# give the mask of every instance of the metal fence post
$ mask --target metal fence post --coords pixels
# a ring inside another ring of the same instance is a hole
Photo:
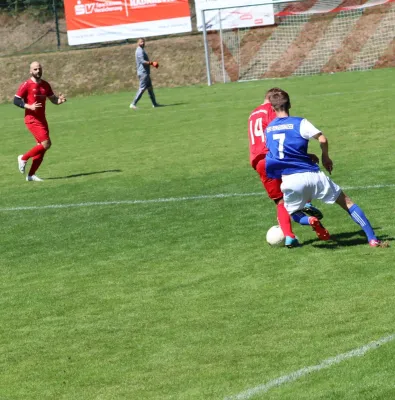
[[[59,23],[58,19],[57,6],[56,1],[58,0],[53,0],[52,4],[53,8],[54,15],[55,19],[55,24],[57,40],[57,45],[58,51],[60,48],[60,38]]]
[[[205,53],[206,67],[207,79],[208,87],[212,85],[210,69],[210,61],[208,45],[207,34],[206,24],[205,17],[205,10],[201,10],[202,16],[203,33],[204,43]]]

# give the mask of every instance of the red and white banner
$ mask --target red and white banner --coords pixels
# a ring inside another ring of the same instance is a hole
[[[204,17],[207,30],[229,29],[247,27],[270,25],[274,25],[274,12],[272,4],[261,4],[265,1],[259,0],[195,0],[195,4],[198,30],[202,32],[203,28],[202,11],[204,10]]]
[[[68,39],[69,45],[77,45],[142,37],[163,35],[187,32],[192,30],[188,0],[71,0],[64,0]]]

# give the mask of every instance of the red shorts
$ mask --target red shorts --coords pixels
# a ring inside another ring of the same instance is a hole
[[[26,116],[25,120],[25,124],[29,130],[33,135],[38,143],[40,143],[44,141],[49,140],[49,131],[48,124],[46,120],[39,120],[35,118],[30,116]]]
[[[267,177],[266,172],[266,159],[261,159],[256,166],[256,170],[260,176],[260,178],[266,191],[267,191],[269,198],[273,200],[277,200],[283,198],[283,193],[281,192],[281,188],[282,179],[274,179]]]

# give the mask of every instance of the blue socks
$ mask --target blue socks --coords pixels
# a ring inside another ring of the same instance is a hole
[[[348,211],[348,212],[355,223],[356,223],[362,228],[366,235],[369,242],[373,239],[377,239],[373,229],[369,221],[366,216],[362,210],[358,205],[354,204]],[[293,221],[302,225],[309,225],[309,216],[306,216],[303,212],[299,211],[291,215]]]
[[[293,220],[294,221],[302,225],[309,225],[309,216],[307,216],[301,211],[300,211],[293,213],[291,216]]]
[[[348,211],[350,215],[354,222],[356,222],[362,228],[366,235],[369,241],[373,239],[378,239],[375,235],[374,231],[369,221],[366,216],[362,210],[358,205],[354,204]]]

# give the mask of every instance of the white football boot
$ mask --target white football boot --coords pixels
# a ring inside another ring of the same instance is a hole
[[[23,155],[19,155],[18,158],[18,168],[20,172],[20,173],[24,174],[25,172],[26,163],[27,163],[26,161],[22,160]]]
[[[36,175],[29,176],[29,174],[26,178],[26,181],[33,181],[40,182],[44,181],[44,180],[40,178]]]

